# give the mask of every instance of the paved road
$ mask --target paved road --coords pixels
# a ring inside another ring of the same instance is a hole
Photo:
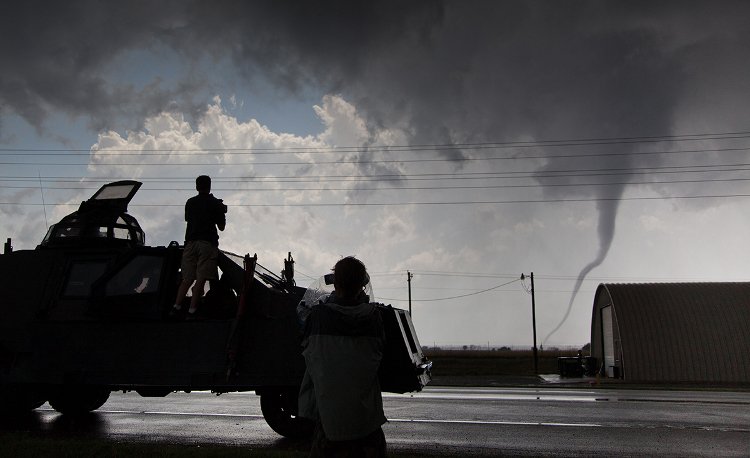
[[[549,388],[454,388],[429,387],[424,392],[413,395],[386,395],[384,401],[388,424],[384,427],[390,450],[434,455],[483,456],[711,456],[750,456],[750,392],[667,391]],[[35,430],[45,435],[100,437],[130,441],[182,443],[214,443],[243,446],[302,449],[306,446],[279,437],[263,422],[258,397],[247,393],[224,394],[218,397],[209,393],[172,394],[165,398],[142,398],[134,393],[114,393],[109,401],[93,415],[84,419],[71,420],[53,411],[46,405],[20,423],[4,424],[3,429]]]

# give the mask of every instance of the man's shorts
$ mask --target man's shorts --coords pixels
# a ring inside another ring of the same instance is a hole
[[[218,279],[217,265],[218,249],[219,248],[206,241],[198,240],[196,241],[187,241],[183,253],[181,267],[183,280],[190,281],[197,280],[211,280]]]

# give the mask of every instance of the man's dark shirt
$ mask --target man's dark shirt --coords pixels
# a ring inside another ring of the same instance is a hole
[[[216,198],[211,194],[199,194],[187,200],[185,207],[185,219],[187,223],[185,241],[192,241],[201,240],[211,242],[214,246],[218,246],[218,237],[217,226],[221,230],[225,229],[226,219],[225,214],[227,209],[221,200]]]

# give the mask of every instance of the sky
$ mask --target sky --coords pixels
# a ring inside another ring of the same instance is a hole
[[[42,1],[2,2],[0,15],[0,239],[12,238],[14,249],[35,249],[49,226],[74,209],[104,183],[128,178],[144,182],[128,210],[143,226],[150,246],[184,240],[183,202],[194,194],[194,177],[205,173],[213,178],[213,193],[229,206],[227,228],[220,240],[221,248],[238,254],[257,253],[261,265],[279,272],[289,251],[296,261],[297,284],[305,287],[327,272],[341,256],[355,255],[368,265],[376,301],[408,309],[407,272],[411,273],[412,314],[422,345],[533,346],[530,273],[534,278],[538,346],[581,346],[589,341],[594,292],[600,283],[707,281],[747,281],[750,250],[745,234],[750,222],[750,57],[750,3],[726,1],[505,1],[446,2],[434,1],[188,1]]]

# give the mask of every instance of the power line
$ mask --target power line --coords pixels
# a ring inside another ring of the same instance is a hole
[[[387,151],[391,152],[408,151],[464,149],[501,148],[580,146],[618,144],[719,140],[742,139],[750,138],[750,131],[738,131],[736,132],[684,134],[649,136],[600,137],[590,138],[519,141],[429,144],[362,146],[324,146],[320,147],[312,146],[286,147],[227,147],[205,148],[144,148],[140,149],[126,148],[108,148],[104,151],[131,153],[155,152],[159,153],[168,152],[184,152],[188,153],[201,152],[267,152],[273,154],[277,154],[281,152],[302,153],[337,153]],[[92,148],[11,148],[0,148],[0,152],[35,153],[91,153]],[[94,153],[102,151],[94,149]]]
[[[696,149],[688,150],[634,151],[598,153],[552,154],[544,155],[523,155],[484,157],[474,157],[403,159],[356,161],[350,160],[343,163],[388,163],[411,162],[444,162],[477,161],[518,160],[545,159],[591,158],[600,157],[652,156],[657,155],[678,155],[694,153],[717,153],[750,151],[750,147],[734,147],[732,148]],[[134,156],[138,157],[171,156],[195,156],[197,152],[210,153],[210,150],[196,150],[192,152],[166,150],[162,151],[152,150],[107,150],[93,152],[96,157],[107,156],[113,157]],[[317,151],[316,154],[360,154],[371,153],[422,152],[443,153],[447,150],[433,149],[413,149],[385,150],[341,150]],[[92,152],[71,152],[67,153],[53,152],[33,152],[29,151],[15,152],[4,151],[0,148],[0,156],[68,157],[77,156],[91,156]],[[221,152],[221,156],[259,155],[302,154],[297,151],[281,151],[272,152],[266,151],[227,151]],[[285,165],[292,165],[298,162],[263,162],[264,164]],[[342,161],[319,161],[315,163],[338,163]],[[23,165],[27,163],[13,163]],[[81,165],[81,163],[76,163],[72,165]]]
[[[510,281],[493,287],[478,291],[466,294],[456,296],[436,298],[426,299],[412,299],[413,302],[431,302],[449,300],[463,298],[480,294],[501,288],[502,287],[521,280],[517,278]],[[383,300],[396,301],[404,301],[407,299],[399,299],[379,297],[379,299]]]
[[[459,201],[441,202],[420,201],[410,202],[372,202],[324,203],[293,203],[271,204],[266,203],[258,204],[226,203],[232,207],[257,208],[302,208],[359,206],[363,207],[390,206],[437,206],[460,205],[490,205],[513,204],[554,203],[576,203],[618,201],[651,201],[672,200],[711,199],[750,198],[750,194],[724,194],[719,195],[669,196],[654,196],[607,198],[574,198],[514,200]],[[185,204],[131,204],[130,207],[183,207]],[[0,202],[0,205],[41,206],[41,203]],[[72,206],[77,206],[77,203],[49,203],[45,205]]]
[[[515,279],[519,276],[516,274],[499,274],[475,272],[461,272],[439,271],[433,271],[411,270],[415,275],[424,276],[438,276],[461,277],[486,278],[511,278]]]
[[[165,162],[109,162],[102,160],[97,160],[85,162],[51,163],[31,161],[0,162],[3,165],[17,165],[77,166],[96,165],[115,165],[134,166],[138,165],[159,166],[175,165],[188,166],[255,165],[273,166],[292,165],[329,165],[348,164],[359,165],[415,163],[449,163],[466,162],[520,160],[592,158],[597,157],[615,157],[638,156],[671,155],[693,153],[706,153],[750,151],[750,146],[741,148],[727,148],[663,151],[638,151],[607,153],[566,154],[550,155],[516,156],[466,157],[442,158],[421,158],[409,159],[405,158],[391,159],[343,159],[308,162],[301,159],[296,161],[234,162],[223,161],[219,162],[179,162],[175,161]],[[157,156],[172,153],[144,154],[126,153],[130,156]],[[32,153],[0,153],[0,156],[32,155]],[[108,154],[104,156],[116,158],[125,154]],[[47,152],[34,155],[40,157],[49,155]],[[61,157],[59,153],[53,157]],[[340,152],[330,152],[334,153],[345,154]],[[241,154],[236,152],[232,154]]]
[[[650,275],[646,277],[640,276],[587,276],[585,281],[616,282],[673,282],[696,281],[709,281],[702,277],[657,277]],[[473,277],[476,278],[508,279],[517,278],[518,274],[512,273],[475,272],[456,271],[408,269],[414,273],[421,276]],[[535,279],[568,281],[578,279],[578,274],[565,275],[559,274],[535,274]],[[390,276],[402,277],[404,270],[397,271],[370,272],[371,277]]]
[[[420,190],[477,190],[500,189],[529,188],[564,187],[620,186],[625,185],[681,184],[727,183],[734,182],[748,182],[750,178],[728,178],[722,179],[672,180],[648,181],[588,182],[582,183],[524,184],[513,185],[509,184],[501,185],[449,186],[416,186],[408,187],[400,186],[356,188],[357,191],[397,191]],[[299,188],[284,188],[283,191],[351,191],[352,187],[301,187]],[[235,192],[240,191],[265,192],[279,192],[280,188],[230,188],[212,187],[213,191]],[[100,186],[85,186],[81,187],[61,186],[43,186],[44,190],[68,190],[72,191],[95,190]],[[194,191],[193,187],[173,188],[158,188],[144,187],[141,191],[152,192],[172,191],[179,192]],[[18,186],[0,185],[0,189],[35,189],[39,186]]]
[[[375,181],[426,180],[483,179],[521,178],[567,178],[601,176],[688,173],[735,172],[750,171],[750,163],[734,163],[732,164],[699,164],[693,165],[610,168],[530,170],[495,172],[461,172],[397,173],[362,175],[358,176],[337,174],[301,175],[243,176],[217,176],[212,178],[212,182],[318,182],[322,179],[329,181],[343,181],[348,182]],[[106,182],[122,179],[122,176],[110,177],[87,177],[55,176],[49,175],[41,178],[63,182]],[[195,176],[158,176],[138,177],[138,181],[181,182],[194,182]],[[0,176],[0,180],[11,181],[38,180],[38,176],[11,175],[13,176]]]
[[[322,180],[329,182],[345,182],[349,183],[372,182],[427,181],[510,179],[520,179],[527,178],[540,179],[625,176],[669,174],[720,173],[734,173],[750,171],[750,163],[738,163],[734,164],[708,164],[672,166],[621,168],[568,169],[550,170],[542,172],[536,171],[474,172],[398,174],[350,175],[284,175],[241,177],[214,177],[213,182],[258,183],[318,183]],[[62,177],[58,182],[92,183],[123,179],[120,177],[107,178],[97,177],[70,180],[71,177]],[[195,180],[181,177],[138,177],[138,181],[181,182],[189,182]],[[0,181],[30,181],[25,177],[0,177]],[[52,177],[42,177],[50,181]],[[546,187],[552,183],[544,183]]]

